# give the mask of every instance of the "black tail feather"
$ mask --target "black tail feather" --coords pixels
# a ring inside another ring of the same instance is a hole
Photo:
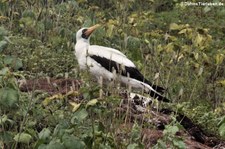
[[[155,85],[151,85],[153,89],[157,91],[159,93],[163,94],[165,91],[166,90],[162,87]]]
[[[144,78],[143,82],[148,84],[149,85],[156,91],[161,94],[162,94],[166,91],[165,90],[163,87],[156,85],[155,85],[146,79]]]
[[[166,102],[170,102],[170,100],[165,97],[164,97],[161,95],[153,91],[150,91],[149,93],[151,97],[158,99],[160,101]]]

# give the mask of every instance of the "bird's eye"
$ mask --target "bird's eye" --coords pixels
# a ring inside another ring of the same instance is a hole
[[[85,34],[85,33],[87,30],[88,29],[83,29],[82,32],[82,38],[88,39],[86,38],[88,38]]]

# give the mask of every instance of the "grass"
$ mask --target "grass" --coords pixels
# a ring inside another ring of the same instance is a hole
[[[208,12],[204,12],[204,8],[181,7],[178,2],[169,10],[161,7],[162,1],[153,2],[145,1],[141,3],[134,1],[129,2],[125,1],[117,2],[93,1],[88,3],[84,1],[70,1],[58,3],[50,0],[48,4],[36,1],[32,4],[28,1],[14,1],[10,2],[4,1],[0,2],[0,26],[0,82],[1,115],[0,122],[0,148],[52,148],[59,147],[70,148],[76,144],[77,148],[100,148],[133,148],[137,147],[144,148],[140,135],[142,129],[152,127],[151,124],[144,123],[140,125],[135,123],[132,127],[124,126],[124,117],[130,117],[126,112],[116,116],[115,111],[121,103],[117,89],[111,87],[113,94],[100,100],[96,104],[94,99],[99,97],[99,87],[91,78],[87,72],[83,73],[79,71],[73,51],[76,31],[83,26],[89,26],[100,22],[103,26],[94,33],[91,39],[91,44],[102,45],[118,49],[127,55],[147,78],[155,83],[167,88],[167,95],[174,104],[162,105],[158,107],[168,107],[186,115],[208,132],[214,133],[222,138],[225,134],[217,126],[224,113],[224,98],[225,88],[223,83],[224,77],[224,34],[222,25],[224,13],[222,8],[213,8]],[[75,78],[84,82],[78,93],[83,95],[84,100],[76,102],[78,97],[77,93],[71,97],[66,95],[56,96],[34,89],[30,92],[24,93],[19,91],[18,79],[33,79],[46,77],[55,78]],[[47,105],[43,105],[43,101],[53,96]],[[76,112],[71,112],[75,106],[79,107]],[[113,7],[107,6],[113,2]],[[172,136],[166,136],[171,138],[177,140]],[[73,107],[69,102],[74,102]],[[76,140],[70,142],[66,140]]]

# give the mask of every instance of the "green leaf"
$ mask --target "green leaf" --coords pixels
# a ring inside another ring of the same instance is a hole
[[[203,42],[204,39],[202,35],[198,33],[196,37],[195,38],[194,42],[196,46],[201,46]]]
[[[1,52],[7,47],[8,43],[4,40],[3,40],[1,41],[0,42],[0,52]]]
[[[42,129],[42,130],[38,135],[39,139],[46,140],[50,138],[51,131],[47,128],[46,128]]]
[[[167,149],[167,146],[165,142],[164,143],[161,139],[157,141],[157,144],[152,148],[155,149]]]
[[[222,138],[225,139],[225,123],[221,124],[223,125],[220,125],[219,129],[219,133]]]
[[[4,59],[4,64],[8,65],[12,63],[14,59],[14,57],[10,56],[6,56]]]
[[[86,92],[83,94],[84,99],[90,99],[90,93]]]
[[[129,144],[127,147],[127,149],[137,149],[138,148],[138,144],[134,143],[133,144]]]
[[[0,40],[4,35],[5,37],[8,33],[8,32],[4,27],[0,27]]]
[[[225,123],[225,116],[224,116],[220,118],[220,122],[218,124],[219,127],[223,124]],[[225,81],[225,80],[224,79],[224,81]],[[225,85],[225,84],[224,83],[224,85]]]
[[[175,126],[167,125],[164,131],[163,132],[164,136],[166,134],[171,135],[175,135],[177,131],[178,133],[179,129],[178,126]]]
[[[17,70],[23,67],[23,64],[21,59],[16,59],[16,61],[15,65],[13,65],[14,70]]]
[[[200,67],[198,74],[198,76],[201,76],[203,72],[204,68],[205,67]]]
[[[62,138],[63,145],[67,148],[65,149],[84,149],[85,147],[85,146],[84,142],[80,140],[76,137],[75,136],[66,134],[66,136],[65,134]]]
[[[58,141],[60,140],[53,140],[47,145],[46,149],[65,149],[65,147]]]
[[[189,29],[182,29],[181,32],[180,30],[178,34],[186,34],[188,30]]]
[[[29,143],[31,141],[32,137],[30,134],[26,133],[19,133],[15,135],[14,140],[21,143]]]
[[[78,103],[78,104],[75,102],[69,102],[73,108],[72,111],[75,112],[78,110],[81,105],[81,103]]]
[[[179,26],[179,25],[175,23],[171,23],[169,28],[171,29],[169,30],[178,30],[182,28],[182,26]]]
[[[0,125],[4,124],[7,120],[8,119],[7,115],[4,114],[4,115],[0,117]]]
[[[219,128],[219,133],[222,138],[225,139],[225,116],[223,116],[218,124]]]
[[[81,121],[85,119],[88,115],[87,111],[83,108],[83,109],[80,110],[74,113],[72,120],[71,118],[71,120],[73,124],[75,119],[79,121]]]
[[[45,144],[40,144],[42,145],[38,146],[38,149],[47,149],[47,145]]]
[[[185,149],[186,147],[186,146],[183,140],[178,138],[174,138],[173,141],[174,146],[178,147],[178,149]]]
[[[4,75],[2,76],[6,75],[8,75],[6,74],[10,72],[10,71],[8,67],[4,67],[4,68],[0,70],[0,75]]]
[[[59,124],[55,127],[55,128],[53,132],[53,136],[55,136],[62,137],[65,133],[67,126],[68,128],[67,124],[63,123]]]
[[[0,125],[2,125],[6,123],[7,122],[11,124],[15,123],[14,122],[13,120],[9,119],[7,115],[3,114],[5,115],[0,116]]]
[[[223,61],[225,57],[223,54],[217,54],[216,57],[216,64],[218,65],[222,64]]]
[[[86,104],[86,108],[90,106],[92,106],[97,105],[95,104],[99,101],[97,99],[93,99],[91,100]]]
[[[6,56],[4,59],[4,64],[8,65],[12,68],[16,70],[18,70],[18,69],[23,67],[22,60],[17,58],[14,56]]]
[[[6,108],[8,108],[15,107],[19,100],[19,95],[18,91],[11,88],[3,88],[1,89],[0,90],[0,106],[2,106]]]

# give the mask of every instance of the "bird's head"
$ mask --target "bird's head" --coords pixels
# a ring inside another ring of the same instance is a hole
[[[76,41],[78,41],[82,39],[83,40],[89,40],[89,38],[93,31],[101,25],[98,24],[91,27],[87,28],[81,28],[81,29],[77,31],[76,36]]]

